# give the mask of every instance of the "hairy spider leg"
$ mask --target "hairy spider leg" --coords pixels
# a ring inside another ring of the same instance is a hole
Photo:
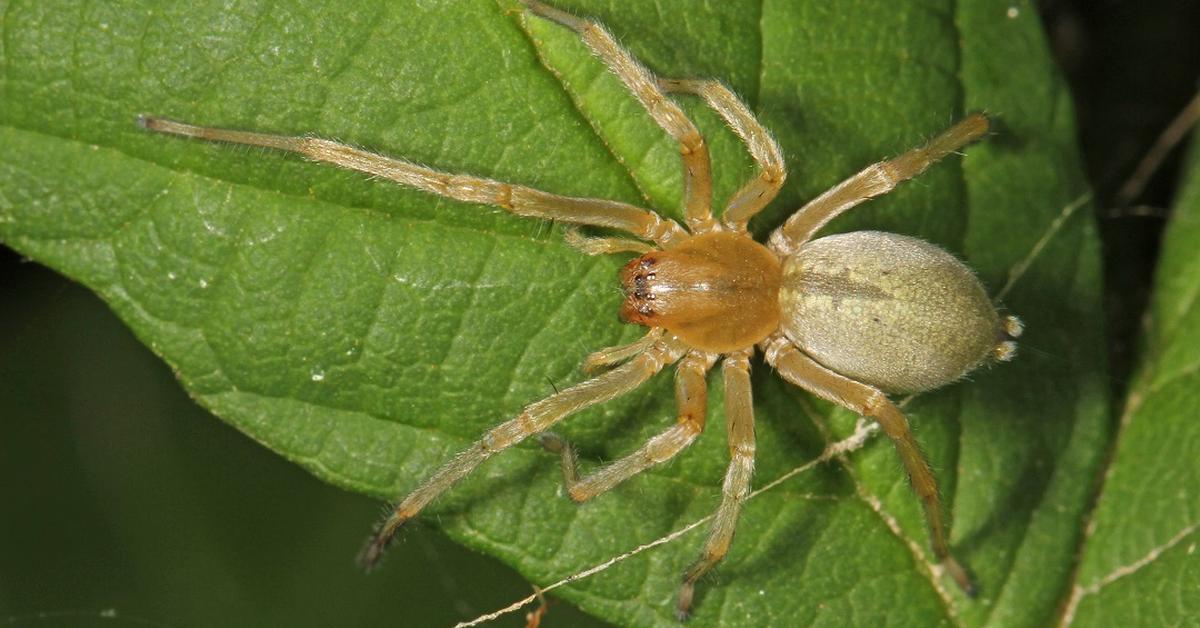
[[[749,220],[773,200],[783,186],[787,174],[781,149],[769,132],[756,118],[742,100],[724,84],[714,80],[676,79],[659,79],[659,85],[664,91],[697,95],[704,99],[708,106],[719,114],[730,128],[741,138],[759,169],[758,175],[746,183],[731,197],[722,215],[722,223],[732,231],[745,232]]]
[[[684,169],[685,203],[684,211],[685,221],[693,234],[709,231],[716,225],[711,210],[712,182],[709,152],[703,136],[678,105],[661,91],[654,75],[618,44],[613,36],[596,21],[578,17],[535,0],[520,0],[531,12],[577,32],[584,42],[625,85],[659,126],[679,143]]]
[[[564,234],[564,239],[568,245],[585,254],[593,256],[597,255],[629,252],[644,254],[655,250],[653,246],[637,240],[611,237],[590,237],[582,235],[577,228],[570,228]]]
[[[689,617],[694,595],[695,583],[722,560],[729,551],[742,505],[749,495],[754,467],[756,446],[749,360],[754,348],[727,353],[722,362],[724,386],[727,439],[730,461],[723,485],[721,502],[714,516],[710,531],[700,556],[685,572],[677,597],[676,616],[681,621]]]
[[[677,406],[677,420],[674,425],[650,439],[638,450],[603,467],[583,478],[579,476],[577,459],[574,448],[559,435],[549,432],[542,433],[539,439],[545,448],[560,455],[565,484],[571,499],[577,502],[584,502],[613,488],[618,484],[655,465],[668,461],[692,443],[704,429],[707,407],[707,387],[705,375],[717,358],[715,354],[692,351],[678,363],[675,381],[675,394]]]
[[[614,346],[601,349],[590,354],[585,358],[581,370],[589,374],[598,372],[643,352],[658,341],[666,331],[662,327],[650,328],[648,332],[639,339],[627,344]]]
[[[390,540],[401,526],[419,514],[424,507],[493,455],[519,443],[529,436],[542,432],[566,416],[625,394],[639,387],[666,365],[677,361],[687,350],[683,344],[671,337],[657,343],[625,364],[526,406],[518,416],[487,431],[483,437],[454,457],[403,499],[381,523],[360,556],[360,563],[369,569],[378,561]]]
[[[329,140],[305,136],[290,136],[197,126],[157,117],[141,116],[138,122],[146,129],[163,133],[220,142],[258,146],[297,153],[310,159],[377,176],[426,192],[460,201],[498,206],[516,215],[622,230],[663,247],[683,239],[684,231],[677,223],[642,208],[611,200],[560,196],[527,187],[469,175],[445,173],[406,161],[381,155]]]
[[[853,380],[829,370],[799,350],[782,333],[776,333],[760,344],[767,362],[774,367],[784,379],[818,396],[876,421],[891,440],[908,473],[912,485],[922,504],[935,556],[965,593],[972,596],[974,587],[966,571],[950,553],[937,481],[925,456],[911,433],[906,417],[879,389]]]
[[[927,143],[892,159],[875,163],[831,188],[805,205],[770,235],[769,246],[773,252],[784,258],[791,255],[816,234],[818,230],[835,217],[863,202],[891,191],[900,183],[921,174],[931,165],[987,134],[990,120],[983,114],[974,112]]]

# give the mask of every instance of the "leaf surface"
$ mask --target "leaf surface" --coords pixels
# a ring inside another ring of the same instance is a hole
[[[1200,577],[1195,554],[1200,537],[1200,466],[1200,428],[1195,420],[1195,410],[1200,404],[1200,361],[1194,348],[1200,343],[1200,311],[1195,300],[1200,291],[1200,258],[1195,254],[1200,240],[1200,142],[1192,141],[1191,156],[1163,241],[1139,369],[1122,414],[1111,462],[1106,469],[1101,495],[1089,522],[1087,536],[1064,623],[1085,626],[1101,623],[1159,625],[1183,625],[1200,615]]]
[[[132,123],[141,112],[219,126],[330,137],[443,169],[528,184],[557,193],[618,199],[678,217],[681,179],[677,150],[570,33],[496,1],[245,4],[143,2],[124,5],[15,3],[6,6],[0,80],[0,238],[11,247],[91,287],[172,367],[196,401],[267,446],[337,485],[387,498],[405,492],[487,428],[581,376],[577,365],[589,351],[637,337],[638,330],[617,323],[616,271],[625,259],[583,257],[563,244],[560,227],[437,198],[285,155],[146,134]],[[665,77],[718,77],[740,93],[781,142],[791,171],[787,188],[751,226],[764,235],[810,197],[872,162],[919,144],[968,111],[989,110],[999,122],[996,136],[836,222],[828,231],[874,228],[922,236],[966,258],[994,292],[1012,280],[1004,302],[1028,324],[1021,357],[906,405],[919,437],[933,461],[953,516],[952,543],[979,580],[981,595],[970,601],[933,574],[921,514],[889,444],[878,439],[843,461],[816,467],[748,502],[730,558],[701,587],[694,624],[1028,625],[1046,622],[1067,590],[1080,523],[1108,432],[1100,343],[1098,237],[1077,201],[1083,192],[1068,100],[1031,6],[1007,3],[700,3],[675,0],[661,3],[565,2],[561,5],[599,18],[650,68]],[[546,584],[679,528],[716,508],[726,460],[718,373],[713,375],[709,432],[678,459],[580,507],[562,497],[557,461],[531,444],[500,455],[436,503],[424,519]],[[698,530],[560,592],[587,611],[620,624],[669,625],[680,571],[695,557],[704,536]],[[803,464],[853,429],[854,417],[814,401],[759,365],[754,375],[758,444],[757,486]],[[671,423],[671,377],[664,373],[634,393],[562,424],[586,461],[613,460]],[[684,98],[713,147],[718,201],[753,173],[752,164],[716,116]]]

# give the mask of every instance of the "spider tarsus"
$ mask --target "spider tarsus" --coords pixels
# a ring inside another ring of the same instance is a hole
[[[362,569],[368,573],[376,568],[391,542],[395,537],[396,532],[408,521],[406,520],[394,523],[389,519],[384,521],[371,536],[357,558],[357,562]]]
[[[547,450],[554,453],[560,453],[568,446],[566,442],[563,438],[552,432],[544,432],[538,435],[538,440],[541,446]]]
[[[694,583],[685,580],[680,589],[677,595],[677,602],[675,612],[676,619],[681,622],[687,621],[691,615],[691,607],[694,595]]]
[[[526,6],[529,10],[536,11],[543,11],[551,8],[537,0],[519,0],[522,5]]]
[[[944,568],[962,591],[967,597],[972,598],[976,597],[978,590],[971,577],[960,563],[952,557],[947,557],[942,563]]]
[[[372,537],[360,552],[355,561],[363,571],[369,573],[375,569],[382,555],[383,549],[375,538]]]
[[[977,111],[968,115],[964,120],[969,120],[972,125],[982,126],[982,130],[978,133],[982,135],[992,132],[993,122],[992,116],[986,111]]]
[[[359,554],[357,558],[357,562],[360,568],[369,573],[377,567],[388,543],[386,540],[382,541],[376,536],[372,536],[368,541],[366,545]]]
[[[522,5],[528,10],[543,17],[547,17],[550,12],[554,11],[554,9],[536,0],[519,0]]]
[[[178,134],[183,134],[173,128],[172,125],[178,126],[178,123],[174,123],[166,118],[145,114],[139,114],[135,120],[136,124],[144,130],[161,133]]]

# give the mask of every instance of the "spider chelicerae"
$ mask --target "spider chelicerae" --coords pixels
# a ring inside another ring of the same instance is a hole
[[[903,415],[886,395],[928,391],[956,380],[989,360],[1012,360],[1022,327],[1017,317],[1000,315],[973,273],[950,253],[916,238],[870,230],[813,238],[835,216],[898,185],[988,132],[989,122],[983,114],[972,114],[917,149],[869,166],[810,201],[773,232],[764,246],[751,238],[746,223],[773,200],[787,177],[780,148],[743,102],[720,82],[708,80],[658,78],[642,66],[599,24],[533,0],[521,0],[530,13],[573,29],[635,96],[655,122],[679,144],[685,183],[684,226],[646,209],[615,201],[561,196],[523,186],[467,175],[446,173],[317,137],[286,136],[196,126],[145,115],[138,120],[145,128],[163,133],[285,150],[463,202],[498,206],[514,214],[624,232],[625,237],[585,237],[569,230],[568,243],[587,254],[637,253],[619,273],[625,296],[619,315],[623,321],[648,327],[646,335],[631,344],[603,349],[586,358],[585,368],[606,371],[525,407],[517,417],[494,427],[401,500],[379,526],[361,556],[362,564],[372,566],[401,526],[489,457],[537,434],[543,447],[558,454],[570,497],[578,503],[589,500],[650,467],[672,459],[696,439],[706,424],[706,373],[721,361],[730,459],[719,506],[700,557],[684,572],[675,610],[681,619],[690,614],[696,582],[728,553],[743,500],[749,495],[755,457],[754,419],[749,370],[755,347],[784,379],[812,393],[875,420],[893,442],[922,503],[935,556],[963,590],[972,591],[971,579],[949,550],[936,480]],[[547,429],[570,414],[630,392],[673,363],[678,420],[634,452],[580,478],[574,448]],[[746,144],[759,172],[732,196],[719,219],[713,214],[710,160],[704,137],[667,93],[700,96]]]

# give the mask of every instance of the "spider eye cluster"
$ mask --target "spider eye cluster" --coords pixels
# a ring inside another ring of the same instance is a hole
[[[622,270],[622,281],[627,298],[625,305],[620,312],[620,317],[623,322],[642,324],[652,319],[654,315],[653,301],[657,299],[651,288],[657,276],[655,269],[658,260],[653,252],[635,259]]]

